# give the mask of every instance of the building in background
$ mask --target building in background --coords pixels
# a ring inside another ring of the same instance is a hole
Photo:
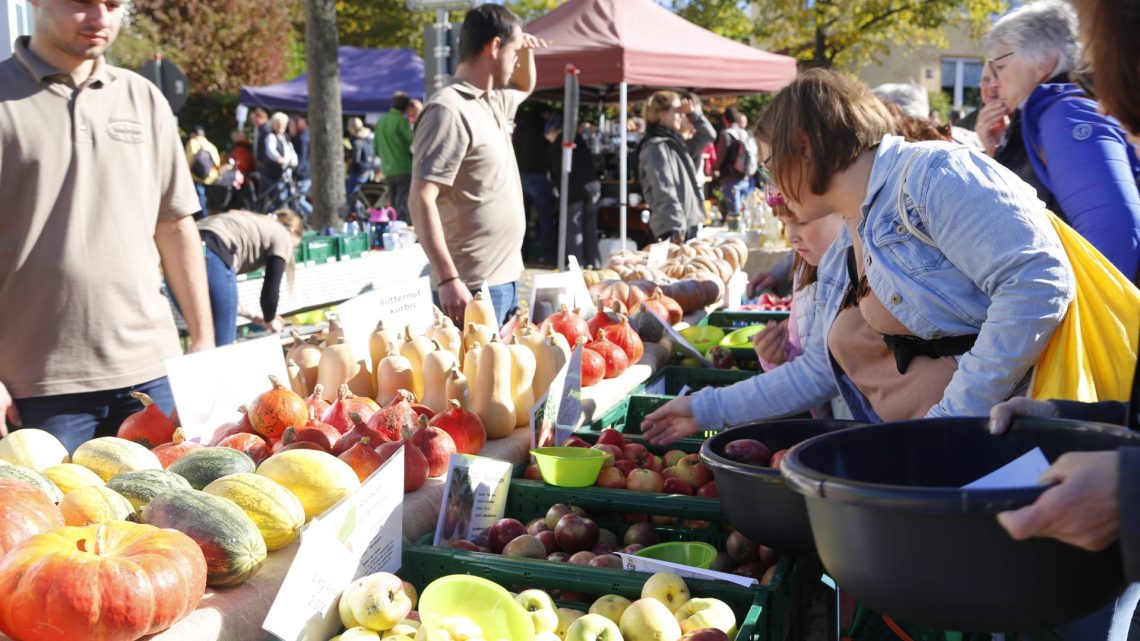
[[[938,92],[944,93],[951,108],[962,108],[966,114],[979,106],[979,85],[984,62],[981,37],[974,37],[966,20],[960,22],[948,24],[946,28],[947,47],[925,46],[909,51],[893,51],[882,57],[881,63],[864,66],[857,70],[858,77],[873,87],[886,82],[915,82],[925,87],[931,96]]]
[[[6,59],[13,54],[13,45],[16,38],[22,35],[28,35],[32,33],[33,7],[27,0],[4,0],[3,6],[0,10],[0,60]]]

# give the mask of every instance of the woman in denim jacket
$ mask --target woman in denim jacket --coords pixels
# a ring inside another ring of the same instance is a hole
[[[838,211],[847,225],[819,265],[819,329],[801,357],[776,370],[723,389],[709,389],[670,402],[647,417],[642,427],[651,441],[662,445],[695,432],[800,412],[841,393],[856,419],[874,421],[921,417],[986,415],[994,404],[1017,393],[1074,297],[1074,273],[1042,206],[1030,187],[988,157],[951,143],[907,143],[894,135],[890,116],[865,86],[828,70],[806,71],[779,94],[756,128],[765,163],[774,167],[775,182],[800,220],[813,220]]]

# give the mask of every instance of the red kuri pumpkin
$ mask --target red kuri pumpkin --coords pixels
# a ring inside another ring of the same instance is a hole
[[[165,470],[172,463],[191,451],[204,448],[204,445],[190,441],[185,441],[184,430],[180,427],[175,429],[171,442],[156,446],[152,451],[156,455]]]
[[[295,393],[274,376],[269,376],[272,388],[258,396],[250,406],[248,414],[250,422],[255,432],[266,438],[279,438],[287,427],[304,425],[308,421],[309,411],[305,399]]]
[[[149,449],[165,443],[171,442],[175,428],[174,423],[155,404],[149,395],[139,392],[131,392],[130,395],[142,403],[143,409],[127,417],[121,424],[117,432],[118,437],[138,443]]]
[[[194,541],[180,532],[125,521],[80,527],[64,527],[31,538],[12,550],[0,565],[0,631],[20,641],[56,641],[62,639],[100,639],[104,641],[131,641],[166,629],[193,611],[205,592],[207,567],[202,551]]]

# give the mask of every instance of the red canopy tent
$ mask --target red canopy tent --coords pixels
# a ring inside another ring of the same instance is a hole
[[[562,88],[566,64],[574,65],[580,72],[579,81],[584,94],[605,99],[617,98],[622,81],[637,95],[659,88],[684,88],[704,94],[755,93],[776,91],[789,83],[796,73],[796,62],[790,57],[766,52],[715,34],[691,23],[651,0],[571,0],[526,26],[527,32],[548,40],[551,46],[536,52],[539,90]]]
[[[620,122],[626,122],[628,96],[642,97],[659,88],[687,89],[703,94],[755,93],[776,91],[790,82],[797,72],[794,58],[763,51],[723,37],[695,25],[650,0],[571,0],[527,25],[526,32],[547,40],[550,46],[536,51],[537,92],[548,97],[560,93],[565,81],[566,123],[564,129],[564,173],[571,166],[569,155],[576,127],[569,122],[571,109],[576,111],[578,95],[570,87],[576,85],[583,94],[600,100],[620,100]],[[626,244],[627,168],[626,138],[622,135],[620,151],[620,238],[623,248]],[[566,203],[562,197],[559,243],[559,268],[563,267]],[[568,175],[563,173],[561,194],[565,194]],[[569,66],[577,69],[577,82],[572,82]]]

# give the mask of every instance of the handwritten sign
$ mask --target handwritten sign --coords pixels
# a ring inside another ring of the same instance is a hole
[[[622,553],[616,553],[623,563],[623,570],[652,574],[660,572],[669,572],[685,578],[691,578],[726,581],[746,587],[750,587],[758,583],[755,578],[713,571],[655,559]]]
[[[422,277],[364,293],[340,304],[338,308],[338,316],[345,335],[345,341],[349,343],[356,358],[368,360],[369,350],[369,338],[378,321],[383,320],[387,328],[400,332],[408,325],[415,336],[423,334],[434,322],[432,297],[429,278]]]
[[[211,350],[166,359],[164,365],[187,440],[208,441],[217,427],[226,422],[239,420],[241,416],[238,407],[249,403],[260,394],[270,389],[269,375],[276,376],[283,384],[288,385],[288,378],[280,339],[275,335],[238,343]]]
[[[402,519],[404,454],[402,449],[365,480],[360,489],[342,500],[311,521],[302,532],[298,551],[262,626],[264,630],[286,641],[324,640],[332,637],[341,625],[336,603],[341,592],[357,577],[381,571],[395,573],[400,569],[402,550]]]
[[[471,455],[452,454],[450,458],[449,465],[445,479],[444,491],[433,541],[434,547],[455,540],[473,540],[483,531],[505,516],[507,491],[512,470],[511,462]]]

